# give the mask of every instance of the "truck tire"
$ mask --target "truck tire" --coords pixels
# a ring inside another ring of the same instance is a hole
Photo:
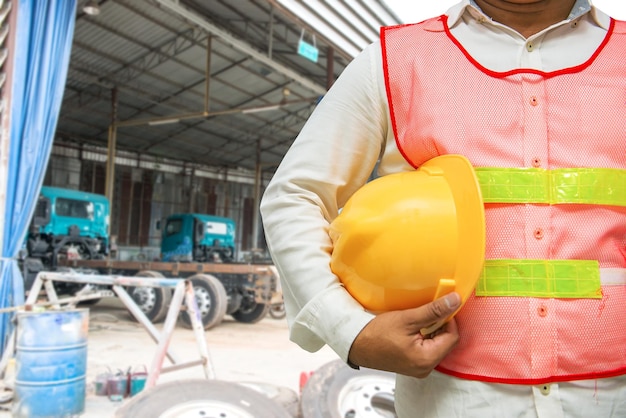
[[[81,294],[96,292],[100,286],[88,283],[84,284],[64,282],[52,282],[58,296],[66,293],[75,297]],[[83,274],[99,274],[98,270],[90,269],[77,269],[66,267],[58,267],[55,272],[61,273],[76,274],[76,273]],[[102,298],[92,298],[78,301],[78,306],[91,306],[97,304]]]
[[[270,304],[248,303],[244,302],[237,311],[236,311],[230,315],[239,322],[248,323],[256,323],[266,317],[270,309]]]
[[[270,307],[269,314],[272,318],[277,319],[283,319],[286,317],[286,313],[284,303],[280,302],[282,303],[274,303],[270,304]]]
[[[167,315],[168,310],[172,299],[172,289],[163,287],[131,287],[127,289],[129,294],[143,313],[145,314],[152,323],[158,323],[163,321]],[[165,278],[160,272],[145,270],[138,272],[135,277]],[[132,313],[131,316],[135,319]]]
[[[282,386],[261,382],[252,382],[240,381],[239,384],[250,388],[264,395],[280,405],[289,413],[291,417],[299,417],[300,400],[297,392],[290,388]]]
[[[221,323],[226,313],[227,304],[228,298],[223,284],[214,276],[206,274],[197,274],[188,278],[192,283],[197,304],[202,323],[205,330],[211,329]],[[182,311],[180,317],[180,321],[185,328],[192,328],[191,321],[189,315],[186,311]]]
[[[300,406],[302,418],[339,418],[368,416],[366,417],[396,418],[394,405],[395,393],[395,374],[388,372],[364,368],[357,370],[351,368],[341,360],[334,360],[322,366],[313,372],[302,389]]]
[[[128,401],[116,411],[115,418],[153,417],[170,418],[185,416],[227,417],[250,418],[260,417],[287,418],[293,417],[281,405],[253,389],[234,382],[211,380],[190,379],[186,380],[173,381],[156,385],[149,389],[143,391]]]

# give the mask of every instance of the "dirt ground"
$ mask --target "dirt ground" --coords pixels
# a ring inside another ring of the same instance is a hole
[[[309,373],[338,357],[327,347],[315,353],[308,353],[289,341],[286,321],[274,319],[269,316],[255,324],[239,323],[227,315],[222,324],[204,333],[212,366],[215,373],[215,379],[233,382],[269,384],[288,388],[299,394],[302,373]],[[105,396],[94,395],[96,376],[107,371],[149,368],[156,353],[157,344],[140,324],[132,319],[123,304],[117,298],[105,298],[89,308],[88,358],[87,369],[87,394],[84,418],[110,418],[129,398],[116,402]],[[177,325],[170,343],[170,351],[175,356],[178,363],[199,359],[199,351],[193,331]],[[200,365],[162,374],[156,384],[182,379],[205,378],[204,370]],[[0,417],[11,417],[9,412],[0,412]],[[172,363],[165,358],[164,367]]]

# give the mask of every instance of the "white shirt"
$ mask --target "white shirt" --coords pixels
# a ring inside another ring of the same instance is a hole
[[[352,342],[372,317],[347,293],[329,267],[332,244],[328,235],[328,226],[351,195],[370,179],[375,167],[380,175],[413,170],[396,148],[386,97],[380,43],[376,42],[365,49],[345,70],[318,106],[284,158],[262,199],[261,208],[268,246],[280,273],[290,331],[290,338],[306,350],[315,351],[327,344],[346,362]],[[490,19],[468,0],[464,0],[446,11],[451,32],[471,55],[486,68],[496,71],[523,68],[552,71],[574,66],[587,60],[606,36],[610,18],[585,0],[578,0],[569,18],[526,39],[515,31]]]

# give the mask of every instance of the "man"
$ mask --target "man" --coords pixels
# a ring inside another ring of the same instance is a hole
[[[370,46],[349,65],[319,105],[285,157],[265,193],[261,207],[268,244],[281,276],[292,340],[311,352],[327,344],[348,364],[397,372],[396,411],[400,417],[510,416],[531,417],[626,417],[626,327],[619,325],[626,311],[626,64],[626,24],[611,19],[585,0],[464,0],[439,17],[418,24],[384,29],[380,41]],[[441,154],[464,154],[487,181],[502,181],[501,173],[514,183],[532,176],[531,185],[542,184],[540,194],[531,186],[516,188],[504,181],[506,193],[485,196],[487,238],[485,272],[496,259],[512,271],[556,285],[551,291],[537,292],[530,285],[515,292],[488,291],[471,296],[456,317],[430,338],[421,337],[419,329],[451,314],[459,305],[459,295],[453,293],[423,307],[374,315],[363,309],[346,291],[328,266],[332,247],[328,227],[350,196],[366,182],[376,165],[379,176],[410,170]],[[581,280],[596,286],[592,292],[568,286]]]

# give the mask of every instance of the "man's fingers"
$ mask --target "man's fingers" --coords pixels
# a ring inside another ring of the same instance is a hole
[[[416,377],[426,377],[433,369],[458,343],[459,336],[455,320],[451,319],[437,331],[427,337],[420,334],[420,329],[440,320],[445,320],[461,306],[461,299],[459,295],[452,294],[418,308],[380,313],[365,326],[357,336],[350,349],[349,358],[352,363],[360,366],[390,371]]]
[[[457,310],[461,304],[461,298],[459,294],[455,292],[452,292],[432,302],[418,308],[405,311],[415,318],[413,325],[419,329],[430,326],[445,319]]]
[[[430,304],[430,309],[433,315],[438,318],[444,317],[449,315],[455,311],[459,307],[461,303],[461,298],[459,294],[455,292],[452,292],[436,300]]]

